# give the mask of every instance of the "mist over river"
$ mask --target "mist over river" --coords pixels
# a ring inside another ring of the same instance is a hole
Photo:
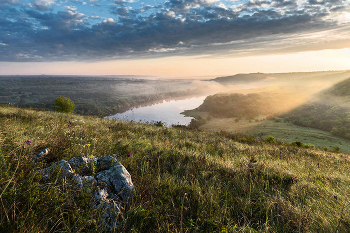
[[[134,108],[123,113],[120,113],[105,117],[108,119],[114,119],[126,121],[144,122],[148,122],[150,123],[160,121],[164,123],[168,126],[175,124],[188,125],[193,117],[186,117],[180,113],[186,110],[190,110],[196,108],[202,104],[206,96],[196,97],[186,99],[178,100],[163,101],[163,103],[156,104],[149,106]]]

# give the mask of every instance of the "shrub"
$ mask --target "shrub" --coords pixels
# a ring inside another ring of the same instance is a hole
[[[72,101],[67,97],[60,96],[60,97],[55,98],[53,105],[53,108],[55,111],[69,113],[73,113],[74,107],[74,102]]]
[[[299,141],[294,141],[296,142],[293,142],[290,144],[298,147],[302,147],[304,144],[303,143]]]
[[[340,153],[341,151],[340,147],[338,146],[334,146],[332,149],[333,152],[336,153]]]
[[[263,141],[270,143],[276,143],[276,141],[275,137],[271,136],[269,136]]]
[[[160,127],[164,127],[165,124],[161,121],[156,121],[154,124],[155,126]]]
[[[316,147],[312,144],[308,143],[306,144],[304,144],[303,147],[306,148],[314,148]]]
[[[194,118],[193,120],[192,118],[190,124],[189,122],[189,127],[196,129],[198,129],[200,126],[205,124],[206,122],[206,120],[200,117],[198,117],[198,120]]]

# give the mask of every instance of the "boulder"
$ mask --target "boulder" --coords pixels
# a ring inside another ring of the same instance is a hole
[[[101,158],[99,158],[96,160],[96,164],[99,170],[107,170],[114,166],[114,165],[119,164],[121,163],[118,163],[117,159],[111,156],[105,156]]]
[[[42,178],[45,179],[50,179],[50,174],[53,169],[57,169],[59,173],[60,172],[61,172],[63,177],[65,177],[69,175],[74,174],[73,170],[70,165],[66,160],[63,160],[56,162],[51,166],[47,168],[43,169],[41,169],[38,171],[42,174]]]
[[[93,208],[101,214],[100,217],[101,224],[111,231],[115,231],[117,229],[116,218],[124,204],[131,202],[134,188],[131,178],[131,176],[124,166],[118,162],[116,158],[111,156],[107,156],[100,158],[82,156],[72,158],[67,161],[63,160],[56,162],[51,166],[39,171],[41,173],[44,180],[50,179],[50,174],[54,167],[58,169],[62,177],[64,177],[73,184],[74,197],[82,191],[93,195],[92,202]],[[96,172],[98,173],[87,175],[85,174]]]
[[[115,195],[119,196],[122,200],[129,203],[133,195],[133,189],[134,189],[130,174],[128,172],[125,168],[124,166],[119,163],[118,163],[116,164],[115,164],[107,170],[102,171],[98,173],[97,172],[96,178],[99,184],[103,185],[102,186],[106,185],[109,187],[111,187],[114,192]]]
[[[97,159],[93,157],[89,157],[83,156],[81,157],[74,157],[68,160],[68,162],[75,171],[79,173],[85,173],[89,171],[89,165],[90,167],[97,163]]]

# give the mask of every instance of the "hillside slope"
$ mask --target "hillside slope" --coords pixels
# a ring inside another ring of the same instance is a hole
[[[183,127],[168,128],[145,124],[110,120],[49,112],[40,112],[0,106],[0,198],[1,202],[0,215],[0,232],[99,232],[103,230],[96,220],[98,216],[90,210],[89,195],[82,195],[76,199],[69,197],[70,187],[65,181],[59,182],[42,183],[35,170],[62,159],[68,159],[80,153],[101,157],[106,155],[119,154],[118,160],[130,171],[136,191],[132,204],[117,220],[120,232],[202,232],[345,232],[350,229],[349,197],[350,187],[350,165],[346,154],[338,154],[286,145],[282,143],[267,143],[225,133],[214,133],[194,131]],[[44,148],[49,148],[52,152],[43,160],[36,163],[29,159]],[[238,139],[247,143],[239,143]]]
[[[339,81],[344,79],[350,76],[350,70],[344,71],[332,71],[310,72],[302,72],[280,73],[260,73],[238,74],[230,76],[219,77],[212,80],[219,83],[226,84],[250,83],[267,80],[268,79],[274,78],[278,81],[286,81],[290,82],[297,81],[327,81],[325,80]]]
[[[334,135],[349,139],[350,139],[350,77],[319,93],[310,101],[296,108],[284,115],[286,119],[297,125],[315,128],[330,132]]]

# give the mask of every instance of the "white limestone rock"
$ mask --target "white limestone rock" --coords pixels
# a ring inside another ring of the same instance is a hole
[[[118,161],[114,157],[107,155],[109,156],[105,156],[101,158],[98,158],[97,160],[97,164],[96,164],[98,168],[98,169],[102,170],[106,170],[109,169],[116,164],[118,164]]]
[[[113,192],[114,190],[114,194],[121,197],[124,202],[130,202],[132,198],[133,194],[133,191],[134,187],[131,179],[131,175],[129,173],[122,164],[118,163],[113,165],[110,169],[99,172],[96,176],[97,182],[103,186],[105,185],[110,186]]]
[[[51,166],[39,171],[43,176],[44,180],[50,179],[50,174],[53,169],[57,168],[62,173],[62,177],[67,177],[68,182],[72,182],[74,192],[72,198],[75,198],[80,192],[84,191],[93,195],[92,200],[94,208],[100,215],[101,224],[111,231],[116,231],[117,229],[116,219],[121,210],[123,204],[130,202],[132,199],[134,187],[131,178],[131,176],[124,166],[117,161],[117,159],[111,156],[106,156],[101,158],[87,157],[83,156],[71,158],[67,161],[63,160],[56,162]],[[96,170],[100,171],[94,176],[83,176],[79,173],[85,174],[92,171],[90,171],[91,166],[96,166]]]
[[[33,155],[33,160],[36,160],[41,158],[47,155],[47,154],[51,151],[47,148],[43,150],[38,154],[34,156]]]

